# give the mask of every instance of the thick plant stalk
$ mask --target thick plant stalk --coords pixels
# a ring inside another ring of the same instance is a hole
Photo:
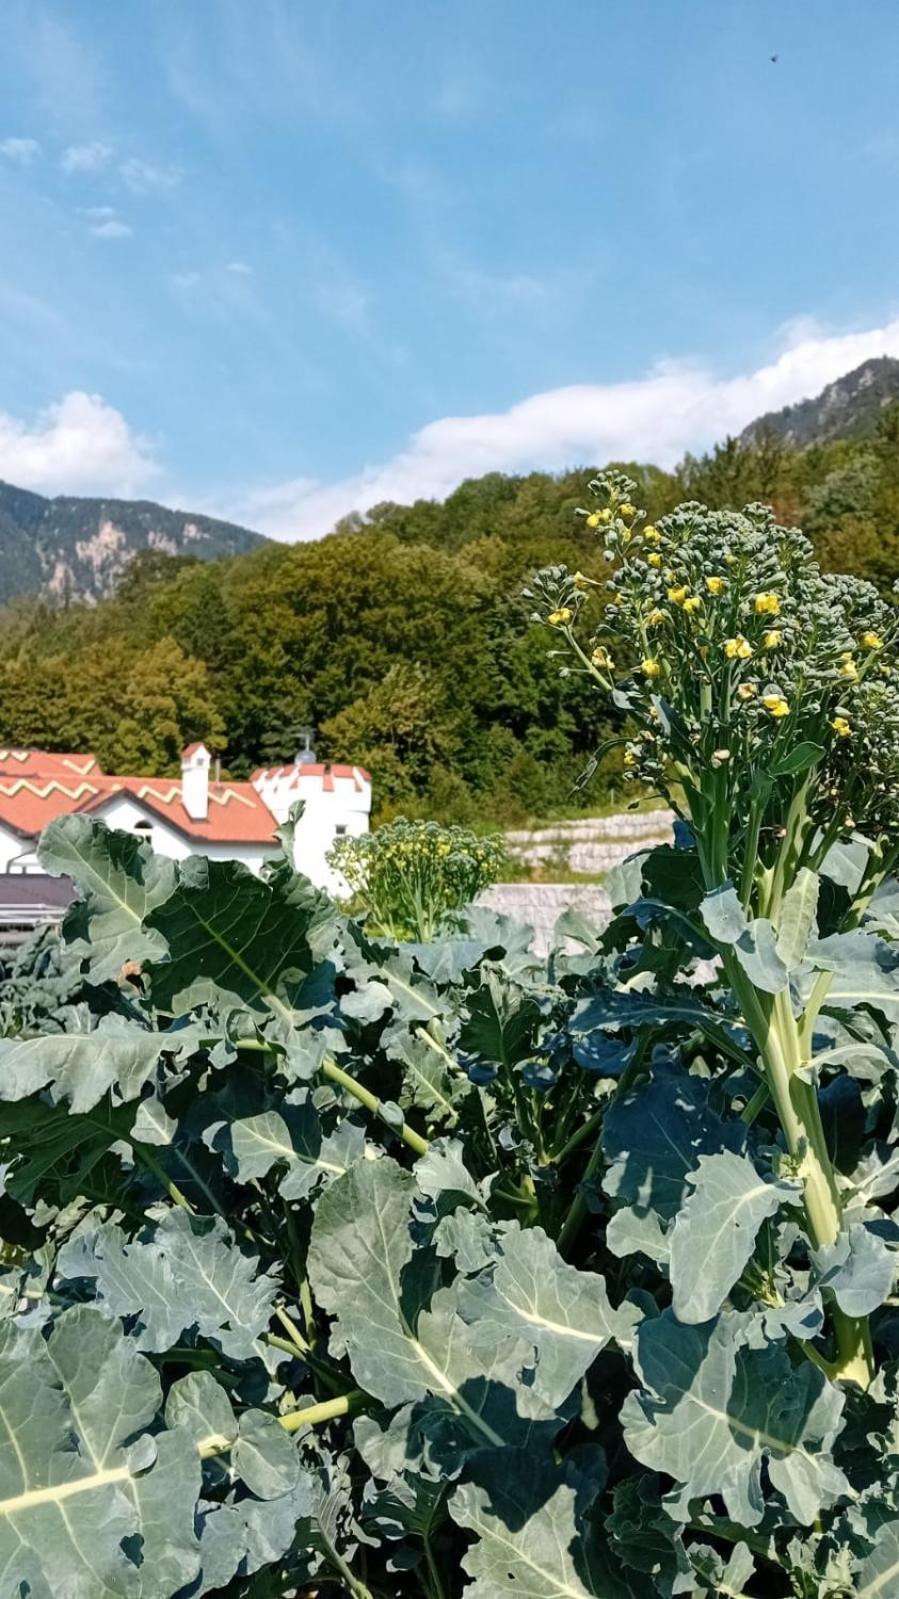
[[[764,1064],[771,1097],[777,1111],[789,1153],[798,1164],[809,1236],[815,1249],[833,1246],[843,1229],[842,1204],[823,1129],[816,1089],[798,1074],[808,1065],[802,1042],[809,1029],[796,1022],[787,993],[764,997],[748,980],[733,957],[728,955],[725,965]],[[873,1376],[872,1344],[867,1319],[849,1316],[831,1299],[829,1307],[836,1343],[836,1359],[829,1364],[829,1375],[835,1380],[851,1381],[867,1389]]]

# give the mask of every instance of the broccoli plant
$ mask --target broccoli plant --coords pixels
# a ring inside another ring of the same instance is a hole
[[[863,587],[818,576],[803,541],[756,512],[722,518],[689,506],[652,530],[640,520],[627,482],[608,480],[588,520],[608,538],[613,599],[587,643],[584,578],[553,572],[534,583],[540,617],[623,714],[631,771],[666,792],[680,815],[673,844],[639,852],[607,880],[615,915],[601,931],[567,913],[548,959],[535,957],[528,930],[472,907],[432,939],[396,940],[379,920],[348,917],[292,870],[290,846],[258,879],[234,863],[157,858],[144,841],[78,815],[52,824],[41,845],[45,869],[72,875],[80,890],[58,937],[44,932],[0,979],[0,1599],[327,1599],[887,1599],[899,1589],[899,1324],[896,1314],[899,1164],[899,888],[890,872],[896,849],[895,616]]]
[[[338,838],[328,855],[329,864],[342,876],[353,895],[354,907],[365,917],[369,930],[395,938],[428,941],[440,931],[459,924],[461,912],[483,889],[495,882],[505,860],[504,844],[498,835],[479,836],[469,829],[401,818],[368,834]]]
[[[750,1122],[770,1099],[802,1194],[805,1223],[813,1250],[836,1260],[851,1250],[851,1235],[822,1118],[821,1073],[847,1059],[846,1010],[893,988],[896,957],[878,935],[886,902],[875,897],[899,856],[899,679],[896,613],[866,581],[822,574],[802,533],[777,526],[765,506],[750,506],[741,516],[687,503],[657,526],[648,525],[633,502],[636,484],[613,472],[592,482],[597,508],[582,513],[602,537],[615,573],[589,643],[578,638],[582,615],[596,586],[558,569],[542,574],[533,591],[541,603],[537,616],[562,635],[580,667],[630,720],[625,767],[666,796],[686,825],[682,838],[698,870],[684,872],[648,915],[677,919],[688,936],[707,940],[719,958],[752,1043],[760,1081],[743,1116]],[[874,1375],[868,1322],[825,1293],[833,1339],[829,1356],[813,1355],[829,1374],[867,1385]],[[621,681],[613,656],[613,637],[633,664]],[[890,997],[881,1002],[891,1020],[899,1016]]]

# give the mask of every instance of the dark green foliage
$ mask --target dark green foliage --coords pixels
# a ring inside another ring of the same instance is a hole
[[[694,947],[640,907],[674,881],[667,850],[642,856],[625,873],[635,900],[603,935],[539,962],[521,929],[480,910],[456,934],[429,946],[374,942],[280,861],[261,882],[235,866],[161,863],[131,838],[70,817],[46,839],[45,865],[74,872],[84,895],[58,939],[42,934],[0,982],[0,1117],[5,1193],[0,1204],[0,1383],[9,1455],[0,1503],[0,1594],[78,1599],[294,1598],[310,1589],[353,1599],[702,1599],[727,1593],[753,1599],[885,1599],[899,1565],[895,1350],[896,1055],[888,1042],[899,974],[884,967],[881,988],[824,1000],[809,1070],[829,1100],[852,1098],[854,1133],[841,1162],[852,1219],[845,1248],[821,1251],[810,1243],[795,1163],[785,1155],[772,1107],[752,1095],[757,1069],[727,985],[697,971]],[[834,1304],[872,1318],[877,1377],[868,1392],[834,1379],[828,1330]],[[840,903],[818,904],[818,938],[796,975],[799,986],[831,955]],[[899,888],[886,883],[856,939],[886,947]],[[629,988],[638,949],[667,956]]]
[[[179,744],[200,736],[219,745],[234,777],[294,754],[296,727],[314,725],[323,757],[360,761],[373,771],[378,815],[424,815],[464,823],[485,818],[510,823],[619,796],[622,751],[609,745],[586,792],[574,792],[574,781],[613,730],[580,676],[560,677],[518,595],[535,570],[559,564],[601,581],[609,574],[594,536],[575,516],[590,473],[582,472],[490,475],[463,483],[444,503],[384,504],[344,519],[333,536],[306,544],[265,545],[225,562],[189,559],[219,546],[178,541],[178,558],[147,552],[120,579],[117,597],[92,608],[17,601],[4,615],[0,649],[0,739],[13,743],[95,749],[107,769],[176,771]],[[750,441],[729,440],[702,459],[687,458],[673,474],[648,466],[627,466],[650,519],[659,518],[686,496],[715,508],[771,501],[781,522],[804,522],[825,568],[869,577],[886,596],[899,570],[899,405],[866,413],[864,437],[795,447],[769,428]],[[6,489],[27,544],[48,502]],[[32,571],[11,530],[3,541],[31,586]],[[139,531],[156,508],[133,506]]]

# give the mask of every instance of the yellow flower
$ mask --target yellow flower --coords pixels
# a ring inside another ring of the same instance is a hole
[[[726,585],[726,580],[720,576],[710,576],[705,579],[705,585],[708,592],[713,595],[720,595],[723,591]]]
[[[668,618],[668,613],[663,609],[655,606],[648,614],[646,618],[646,625],[650,627],[659,625],[665,622]]]
[[[657,551],[653,551],[647,555],[647,561],[650,566],[657,569],[661,567],[662,563],[662,555]]]
[[[645,676],[649,678],[654,678],[660,675],[661,671],[660,663],[655,658],[644,658],[641,663],[641,668]]]
[[[600,525],[601,518],[600,513],[597,511],[589,514],[586,519],[586,525],[588,528],[595,529]]]
[[[737,696],[742,702],[747,702],[756,696],[756,686],[749,682],[738,685],[736,692]]]
[[[786,699],[777,694],[767,694],[762,697],[762,704],[772,717],[779,719],[789,714],[790,707]]]
[[[551,612],[547,619],[550,626],[565,626],[572,620],[572,610],[567,607],[561,607]]]
[[[852,656],[848,652],[843,654],[839,670],[840,676],[851,681],[858,679],[858,671]]]
[[[579,571],[573,575],[572,581],[575,588],[581,591],[586,590],[591,587],[598,586],[596,580],[591,579]]]
[[[848,738],[851,734],[851,725],[847,718],[837,714],[832,720],[831,726],[840,738]]]
[[[774,629],[763,632],[762,641],[763,647],[767,650],[773,649],[779,647],[783,640],[783,631]]]
[[[723,647],[726,658],[731,659],[749,660],[753,653],[751,646],[741,633],[734,638],[726,640]]]
[[[874,631],[869,630],[862,634],[860,642],[863,648],[871,650],[878,650],[884,647],[884,642],[881,636]]]
[[[667,597],[670,602],[680,605],[685,601],[688,592],[686,586],[674,586],[668,588]]]
[[[643,538],[645,542],[651,545],[656,545],[662,542],[662,536],[654,525],[650,524],[643,529]]]
[[[626,769],[633,768],[637,762],[637,757],[634,751],[630,750],[626,750],[623,759],[623,764]]]
[[[619,509],[620,514],[622,518],[629,519],[633,518],[636,514],[636,508],[628,502],[623,502]]]
[[[755,596],[754,607],[756,614],[777,616],[780,612],[780,600],[776,593],[769,591],[763,591]]]
[[[689,614],[697,611],[701,606],[702,602],[700,596],[691,596],[684,600],[683,605],[684,612]]]
[[[606,648],[602,646],[597,646],[594,650],[591,657],[592,664],[596,667],[611,670],[614,665],[613,659]]]

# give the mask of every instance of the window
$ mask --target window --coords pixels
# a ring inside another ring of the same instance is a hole
[[[347,824],[335,824],[335,836],[339,837],[341,836],[345,836],[347,832]]]
[[[134,830],[148,833],[152,831],[152,824],[149,820],[141,819],[134,824]]]

